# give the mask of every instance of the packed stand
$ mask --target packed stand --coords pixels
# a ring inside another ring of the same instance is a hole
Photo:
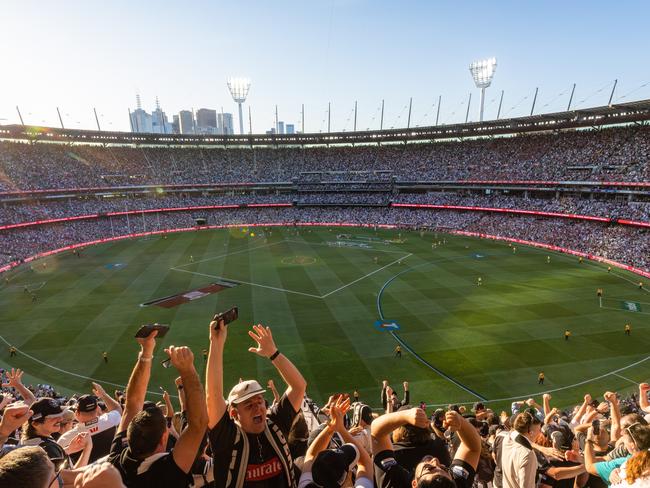
[[[288,224],[306,222],[401,225],[412,228],[431,228],[443,231],[458,230],[545,243],[595,255],[646,270],[650,270],[650,243],[642,228],[617,225],[612,226],[597,222],[509,215],[481,212],[373,207],[338,206],[329,207],[296,206],[273,208],[248,208],[171,212],[107,217],[8,230],[1,233],[3,246],[0,250],[0,264],[10,263],[39,253],[73,244],[137,233],[181,228],[186,229],[196,228],[196,217],[206,218],[208,225],[268,224],[282,222]]]
[[[111,396],[96,382],[90,390],[67,399],[25,387],[20,369],[3,373],[3,396],[0,402],[0,486],[45,488],[55,486],[119,488],[126,487],[266,487],[453,488],[647,487],[650,482],[650,385],[641,382],[636,393],[626,398],[607,390],[599,400],[587,393],[576,406],[564,409],[553,406],[551,394],[512,402],[508,411],[494,411],[482,402],[432,409],[424,402],[414,406],[408,382],[393,386],[385,379],[373,398],[361,398],[358,392],[334,392],[323,406],[308,398],[309,387],[303,375],[275,342],[271,328],[258,323],[249,332],[251,344],[247,351],[273,366],[285,385],[261,378],[241,378],[233,386],[223,381],[228,366],[224,361],[228,330],[224,316],[214,316],[206,332],[205,386],[196,371],[194,353],[186,346],[171,346],[164,351],[178,374],[175,383],[177,401],[165,390],[159,403],[146,399],[159,328],[145,326],[137,341],[140,347],[125,391]],[[12,346],[12,355],[23,354]]]
[[[322,191],[318,192],[249,192],[212,193],[198,192],[160,193],[153,196],[138,196],[107,198],[96,197],[57,199],[46,199],[12,202],[5,202],[0,208],[0,225],[12,224],[85,215],[167,208],[274,203],[293,203],[315,205],[387,205],[392,202],[403,203],[501,208],[587,215],[650,222],[650,202],[586,199],[570,197],[552,198],[535,198],[501,194],[483,195],[459,192],[399,193],[377,192],[342,192]]]
[[[375,146],[294,148],[252,148],[188,147],[174,148],[39,144],[0,142],[0,184],[4,190],[76,188],[157,184],[199,184],[261,182],[290,182],[309,172],[385,172],[394,176],[397,181],[522,180],[566,181],[650,181],[650,129],[647,125],[588,131],[573,131],[556,134],[537,134],[462,141]]]

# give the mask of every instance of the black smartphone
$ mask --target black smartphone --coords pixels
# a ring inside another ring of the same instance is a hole
[[[594,435],[596,435],[596,436],[600,434],[600,420],[593,420],[592,423],[592,427]]]
[[[170,368],[171,366],[171,358],[167,358],[161,362],[161,365],[165,368]],[[161,389],[163,388],[161,387],[160,387]]]
[[[235,306],[224,312],[219,313],[215,314],[212,320],[216,322],[223,320],[225,326],[234,321],[238,319],[238,307]]]
[[[158,331],[156,338],[163,338],[169,330],[169,325],[164,324],[153,323],[155,324],[148,324],[142,325],[136,333],[135,338],[145,338],[149,336],[154,330]]]

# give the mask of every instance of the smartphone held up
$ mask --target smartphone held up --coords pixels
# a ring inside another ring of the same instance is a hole
[[[238,307],[235,306],[224,312],[218,313],[214,315],[212,321],[215,322],[223,321],[224,325],[226,325],[238,319]]]

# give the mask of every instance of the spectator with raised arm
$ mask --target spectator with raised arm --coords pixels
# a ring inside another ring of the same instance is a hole
[[[306,454],[298,488],[315,487],[338,487],[373,488],[373,468],[370,456],[345,427],[344,417],[350,406],[349,399],[341,395],[330,409],[330,420],[309,447]],[[342,437],[344,444],[339,448],[328,449],[332,435],[336,432]],[[352,471],[355,466],[358,466],[353,484],[352,478]]]
[[[75,460],[77,451],[71,444],[73,438],[80,432],[87,432],[92,436],[93,446],[90,458],[91,463],[108,454],[119,423],[120,424],[122,409],[118,402],[105,392],[102,386],[93,382],[93,394],[82,395],[76,403],[75,416],[77,423],[72,429],[62,435],[58,440],[59,444],[65,448],[67,453]],[[109,410],[103,414],[99,404],[100,398]]]
[[[27,422],[33,413],[27,405],[23,403],[13,403],[4,407],[2,418],[0,420],[0,456],[1,458],[5,451],[5,445],[9,439],[13,438],[20,427]]]
[[[20,369],[16,369],[12,368],[11,371],[6,371],[7,382],[2,384],[3,387],[13,388],[22,398],[23,402],[28,405],[30,405],[36,401],[36,398],[32,392],[22,384],[22,377],[24,372]]]
[[[141,350],[127,386],[124,412],[109,454],[109,460],[119,471],[127,487],[187,487],[192,481],[190,471],[196,457],[207,426],[207,414],[205,408],[205,398],[199,378],[194,366],[194,356],[189,348],[171,346],[165,350],[172,364],[180,374],[185,393],[187,412],[187,427],[183,431],[171,452],[165,452],[168,436],[166,420],[161,410],[154,405],[149,405],[143,410],[145,398],[149,381],[157,331],[153,331],[148,337],[138,340]]]
[[[49,398],[40,398],[29,407],[33,414],[24,424],[20,442],[20,446],[38,446],[44,449],[52,461],[56,460],[67,467],[76,468],[87,465],[92,447],[91,435],[82,432],[75,435],[70,443],[76,451],[82,451],[74,466],[62,446],[52,438],[52,434],[59,431],[61,419],[64,415],[64,411],[56,400]]]
[[[450,488],[471,488],[481,453],[481,439],[476,429],[456,411],[449,411],[445,413],[444,427],[452,432],[457,432],[460,439],[460,444],[449,467],[440,462],[436,457],[429,455],[423,457],[412,473],[398,463],[394,456],[390,436],[393,431],[406,424],[425,429],[429,423],[425,412],[417,407],[380,416],[372,423],[374,461],[376,484],[379,488],[427,488],[431,487]]]
[[[248,335],[257,343],[257,347],[250,347],[249,351],[271,361],[288,386],[277,404],[267,410],[263,395],[265,391],[256,380],[242,381],[233,387],[228,396],[228,402],[224,399],[223,378],[223,355],[227,334],[227,326],[221,321],[210,323],[210,345],[206,375],[209,437],[214,463],[214,478],[216,488],[252,487],[262,480],[269,485],[295,488],[297,484],[293,461],[287,441],[287,437],[294,419],[301,407],[306,389],[306,382],[296,367],[276,347],[270,327],[255,325]]]
[[[600,441],[599,436],[594,433],[593,427],[588,427],[584,451],[585,466],[587,471],[591,474],[600,477],[606,484],[615,484],[621,481],[620,469],[631,456],[642,451],[647,451],[650,447],[650,426],[639,423],[635,423],[625,428],[623,439],[627,452],[625,456],[609,460],[605,460],[597,456],[597,452],[600,446]]]

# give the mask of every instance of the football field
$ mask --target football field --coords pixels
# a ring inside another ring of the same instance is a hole
[[[0,287],[0,368],[20,367],[26,371],[27,383],[49,383],[68,393],[88,393],[91,379],[101,382],[108,390],[124,388],[139,349],[133,336],[141,324],[156,322],[170,325],[170,331],[157,347],[149,390],[155,400],[161,386],[173,392],[174,371],[161,367],[165,345],[191,345],[200,375],[204,373],[203,349],[208,348],[208,324],[213,314],[238,305],[240,318],[229,326],[225,357],[225,387],[227,391],[239,378],[255,378],[265,384],[269,377],[282,384],[271,363],[246,351],[253,343],[246,333],[255,322],[271,326],[278,348],[296,363],[308,382],[308,396],[323,402],[332,392],[358,390],[365,402],[377,408],[382,379],[388,379],[401,396],[401,382],[410,381],[412,403],[442,404],[487,401],[495,408],[502,408],[514,400],[552,391],[554,405],[563,406],[579,402],[586,391],[599,398],[606,389],[628,392],[650,376],[650,292],[638,287],[639,278],[628,272],[545,250],[494,241],[441,234],[361,228],[285,227],[208,230],[118,241],[85,248],[79,257],[67,252],[25,265],[3,275]],[[546,373],[545,385],[536,384],[539,371]],[[17,357],[9,358],[9,344],[18,348]],[[400,343],[403,358],[395,358],[394,349]],[[625,323],[632,324],[631,336],[623,334]],[[596,296],[597,288],[605,290],[602,301]],[[564,340],[565,328],[572,332],[569,341]],[[108,364],[102,358],[102,351],[108,352]]]

